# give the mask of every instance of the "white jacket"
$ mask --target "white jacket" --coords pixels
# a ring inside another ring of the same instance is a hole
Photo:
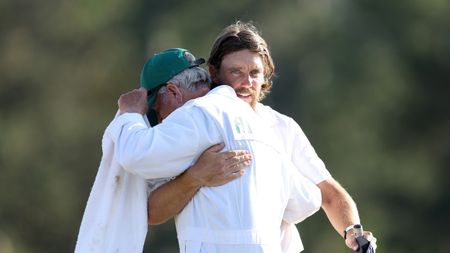
[[[96,178],[90,193],[80,227],[75,249],[75,253],[103,253],[108,252],[125,253],[142,253],[147,231],[147,187],[145,179],[140,176],[128,172],[114,159],[114,144],[109,133],[110,129],[108,127],[103,135],[102,144],[102,148],[103,154]]]
[[[280,248],[280,235],[292,234],[293,226],[283,226],[284,231],[280,232],[281,218],[295,223],[310,215],[320,207],[320,193],[311,182],[304,184],[292,178],[303,177],[291,168],[289,157],[283,157],[282,146],[266,124],[258,118],[248,105],[238,99],[231,87],[218,87],[203,98],[189,103],[175,111],[161,124],[154,128],[148,128],[144,118],[138,114],[125,114],[115,119],[108,128],[103,139],[104,153],[97,177],[89,199],[80,229],[76,252],[141,252],[147,227],[145,186],[141,177],[150,179],[176,176],[193,163],[203,150],[214,144],[225,142],[228,148],[247,148],[260,154],[244,177],[232,182],[221,190],[219,186],[209,195],[215,204],[211,205],[196,199],[192,202],[204,203],[202,211],[209,210],[205,217],[184,218],[181,214],[177,219],[177,227],[181,244],[185,242],[197,241],[215,244],[223,242],[239,246],[235,243],[245,243],[246,247],[241,250],[233,248],[232,252],[250,252],[248,246],[254,246],[255,252],[279,252]],[[189,229],[209,231],[202,236],[192,237]],[[226,233],[212,239],[209,234],[219,231],[223,228],[229,229]],[[267,250],[257,245],[266,243],[272,247]],[[289,206],[294,207],[292,213],[282,211]],[[218,114],[228,118],[222,124]],[[220,105],[214,102],[217,98],[224,98]],[[233,137],[227,133],[234,127]],[[204,192],[212,190],[205,187]],[[223,124],[227,121],[235,124]],[[311,186],[313,190],[304,190]],[[222,212],[220,217],[215,215]],[[268,217],[270,221],[264,221]]]
[[[249,245],[253,245],[255,252],[281,252],[280,233],[281,222],[287,205],[292,202],[292,206],[301,207],[295,212],[287,212],[285,219],[291,222],[298,222],[319,209],[321,200],[319,188],[296,171],[291,161],[282,151],[282,145],[269,125],[254,112],[250,106],[238,98],[231,87],[223,86],[215,89],[203,97],[191,101],[175,111],[159,125],[151,129],[147,128],[138,114],[125,114],[118,118],[112,127],[116,142],[116,158],[125,168],[148,178],[170,177],[178,174],[191,165],[203,150],[214,144],[224,142],[227,149],[247,149],[251,151],[254,158],[251,166],[243,177],[219,187],[202,188],[177,218],[176,222],[180,245],[187,241],[193,241],[212,244],[245,244],[246,248],[237,252],[249,252]],[[270,245],[270,251],[265,249],[260,245]],[[296,190],[295,197],[291,198],[292,189]],[[298,191],[302,187],[309,190]]]

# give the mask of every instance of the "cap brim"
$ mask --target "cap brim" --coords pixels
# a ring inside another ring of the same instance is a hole
[[[197,59],[193,61],[191,67],[195,67],[200,65],[206,62],[205,61],[203,58],[197,58]]]

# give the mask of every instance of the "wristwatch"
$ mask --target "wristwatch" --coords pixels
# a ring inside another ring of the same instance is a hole
[[[348,226],[344,231],[344,239],[347,239],[347,235],[350,233],[351,234],[356,238],[362,236],[363,234],[363,228],[361,224],[355,224]]]

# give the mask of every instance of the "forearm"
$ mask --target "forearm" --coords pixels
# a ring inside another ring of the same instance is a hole
[[[249,165],[251,159],[251,155],[247,151],[239,150],[224,152],[220,152],[224,146],[222,143],[211,147],[204,151],[195,164],[175,179],[161,186],[150,194],[148,202],[148,220],[149,224],[159,224],[164,222],[176,215],[184,208],[202,186],[208,186],[210,187],[222,185],[230,181],[243,175],[245,167]]]
[[[321,190],[322,194],[322,207],[326,214],[330,222],[336,231],[342,236],[345,228],[352,224],[359,224],[360,222],[358,211],[355,203],[351,197],[347,192],[338,182],[332,179],[319,183],[318,185]]]
[[[163,223],[170,219],[179,213],[187,204],[197,192],[200,188],[200,185],[189,178],[186,172],[185,173],[163,185],[154,191],[150,193],[148,201],[148,223],[151,225],[155,225]]]

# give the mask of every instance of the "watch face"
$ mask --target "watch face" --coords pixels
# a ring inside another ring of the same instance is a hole
[[[353,227],[353,231],[354,237],[358,237],[363,236],[363,230],[361,225],[358,224]]]
[[[344,232],[344,238],[346,239],[349,234],[356,238],[359,237],[363,236],[363,229],[362,225],[358,224],[354,224],[346,228]]]

